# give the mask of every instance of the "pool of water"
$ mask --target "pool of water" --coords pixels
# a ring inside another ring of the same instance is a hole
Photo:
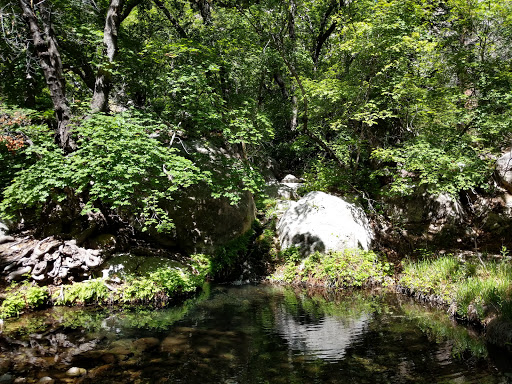
[[[392,383],[512,383],[512,357],[503,350],[489,350],[476,332],[452,323],[442,311],[425,308],[397,295],[356,291],[337,294],[321,291],[307,291],[264,285],[248,286],[207,286],[201,295],[173,308],[157,310],[141,308],[132,311],[55,308],[6,322],[0,334],[0,383],[17,382],[94,383]]]

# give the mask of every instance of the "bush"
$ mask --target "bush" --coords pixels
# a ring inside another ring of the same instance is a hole
[[[165,199],[169,200],[177,190],[191,185],[204,177],[192,162],[177,153],[177,149],[169,146],[170,137],[167,128],[146,117],[126,114],[111,116],[97,114],[83,121],[73,129],[79,148],[67,157],[53,142],[51,136],[39,136],[31,147],[24,151],[36,161],[17,172],[9,185],[4,191],[4,200],[0,205],[0,215],[14,220],[21,210],[28,208],[40,211],[49,202],[59,203],[75,196],[81,196],[86,203],[82,214],[97,211],[104,206],[115,211],[122,217],[126,218],[136,215],[143,229],[153,226],[160,232],[172,229],[173,224],[159,204]],[[150,136],[155,133],[160,135],[161,142]]]

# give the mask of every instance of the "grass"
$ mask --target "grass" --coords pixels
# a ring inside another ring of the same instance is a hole
[[[501,314],[504,319],[512,320],[512,265],[506,261],[491,261],[482,263],[460,260],[451,255],[435,258],[431,258],[420,261],[406,261],[403,265],[404,269],[398,283],[402,287],[407,289],[414,294],[421,294],[427,296],[436,296],[441,299],[444,304],[453,305],[455,315],[463,319],[478,322],[485,322],[486,318]]]
[[[353,287],[361,287],[385,283],[389,277],[391,270],[391,264],[384,261],[380,260],[377,254],[371,251],[365,251],[357,249],[348,249],[341,252],[335,252],[323,254],[317,252],[303,259],[300,256],[299,250],[293,248],[289,248],[281,253],[281,257],[286,262],[269,278],[273,281],[291,283],[300,283],[308,285],[314,285],[332,288]]]

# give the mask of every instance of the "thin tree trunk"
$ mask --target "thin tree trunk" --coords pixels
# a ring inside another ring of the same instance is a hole
[[[91,110],[94,112],[107,112],[112,76],[111,70],[113,62],[117,53],[118,47],[117,41],[119,28],[122,18],[121,18],[124,0],[111,0],[109,8],[106,16],[103,41],[104,47],[104,60],[106,61],[99,69],[96,78],[93,97],[91,103]]]
[[[43,21],[44,30],[41,30],[31,1],[25,0],[20,0],[19,3],[23,13],[23,18],[29,28],[35,49],[47,84],[49,88],[57,120],[57,128],[55,138],[58,145],[68,153],[76,149],[76,145],[71,135],[70,128],[70,123],[71,115],[69,105],[65,95],[65,81],[63,76],[61,59],[56,39],[51,24],[51,20]]]
[[[160,0],[154,0],[155,5],[160,9],[176,30],[181,38],[187,38],[187,35],[185,31],[181,26],[178,21],[170,12],[165,6],[165,4]]]

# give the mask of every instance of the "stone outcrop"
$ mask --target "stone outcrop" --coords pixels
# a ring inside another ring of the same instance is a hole
[[[65,281],[78,280],[88,278],[90,270],[100,265],[103,261],[101,251],[82,248],[77,245],[75,240],[59,240],[53,237],[48,237],[41,240],[36,240],[28,237],[22,238],[11,238],[0,245],[0,272],[7,282],[21,280],[27,273],[32,279],[42,283],[51,283],[58,284]]]
[[[298,200],[299,198],[298,189],[304,184],[301,180],[290,174],[285,176],[281,182],[274,179],[267,182],[267,186],[265,191],[269,197],[282,200]]]
[[[311,192],[297,202],[292,203],[291,207],[287,210],[278,222],[277,231],[282,248],[285,249],[293,246],[298,247],[304,257],[316,251],[322,252],[339,251],[349,248],[360,248],[368,250],[374,237],[369,221],[362,209],[338,197],[321,192]]]
[[[509,193],[512,193],[512,149],[504,154],[497,160],[496,165],[496,173],[502,185],[506,188]]]
[[[174,196],[172,200],[164,202],[162,206],[176,226],[169,234],[159,234],[154,231],[149,232],[150,239],[160,244],[188,254],[197,253],[212,253],[217,248],[242,235],[250,229],[256,217],[256,210],[252,193],[244,189],[242,180],[236,180],[232,168],[239,168],[243,163],[236,151],[216,146],[211,143],[191,140],[181,143],[182,156],[190,157],[199,168],[210,173],[217,193],[220,185],[225,185],[228,190],[237,195],[238,201],[234,203],[227,197],[212,197],[213,187],[204,182],[189,187]]]
[[[158,235],[154,236],[160,243],[174,245],[181,251],[189,254],[194,253],[210,253],[217,247],[225,244],[243,234],[250,229],[255,217],[255,206],[252,194],[247,191],[242,192],[239,201],[233,205],[227,197],[212,198],[210,188],[204,186],[195,186],[187,189],[185,194],[171,201],[167,211],[176,226],[171,235],[164,238]]]

